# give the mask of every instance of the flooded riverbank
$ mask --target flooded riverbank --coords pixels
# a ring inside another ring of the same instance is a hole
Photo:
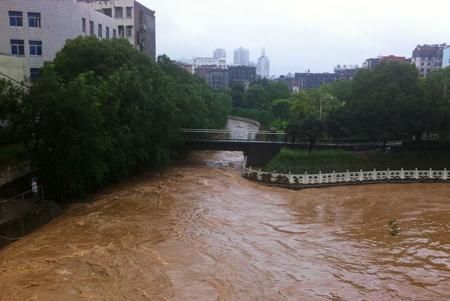
[[[379,185],[293,191],[259,185],[241,178],[239,172],[243,154],[228,152],[200,152],[160,176],[143,176],[109,189],[93,197],[93,203],[73,205],[66,213],[38,231],[0,251],[0,300],[279,300],[450,300],[450,184]],[[395,218],[401,230],[398,236],[391,236],[387,223]]]

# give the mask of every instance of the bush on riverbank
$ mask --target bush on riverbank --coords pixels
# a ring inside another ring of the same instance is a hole
[[[271,160],[264,168],[265,171],[276,171],[282,173],[319,173],[320,171],[324,173],[352,171],[367,170],[385,170],[389,169],[393,170],[406,169],[413,169],[417,168],[426,170],[431,168],[436,169],[450,169],[450,157],[448,151],[432,150],[434,151],[401,151],[388,153],[384,153],[380,151],[358,152],[352,152],[340,150],[333,150],[315,151],[311,153],[305,150],[299,150],[283,149],[280,153]]]

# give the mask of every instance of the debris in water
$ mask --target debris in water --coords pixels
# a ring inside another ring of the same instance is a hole
[[[394,219],[393,219],[389,221],[389,226],[391,235],[394,236],[398,236],[400,233],[400,229],[398,224],[396,220]]]

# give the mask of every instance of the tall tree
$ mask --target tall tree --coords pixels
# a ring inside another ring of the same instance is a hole
[[[385,62],[376,67],[374,70],[364,70],[359,72],[354,79],[353,88],[353,98],[351,103],[349,104],[353,119],[353,130],[367,137],[384,140],[392,138],[409,137],[422,131],[421,117],[419,117],[422,103],[421,91],[419,83],[418,71],[413,65],[404,63],[394,62]]]

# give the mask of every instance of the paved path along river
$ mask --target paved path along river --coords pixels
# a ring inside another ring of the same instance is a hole
[[[0,300],[282,300],[450,300],[450,185],[436,184],[354,186],[294,191],[262,186],[242,179],[239,174],[239,165],[243,159],[241,154],[225,152],[195,153],[189,160],[170,169],[162,176],[143,176],[110,188],[95,196],[93,203],[73,205],[68,212],[40,230],[0,251]],[[400,227],[400,236],[391,236],[387,223],[395,217]]]

